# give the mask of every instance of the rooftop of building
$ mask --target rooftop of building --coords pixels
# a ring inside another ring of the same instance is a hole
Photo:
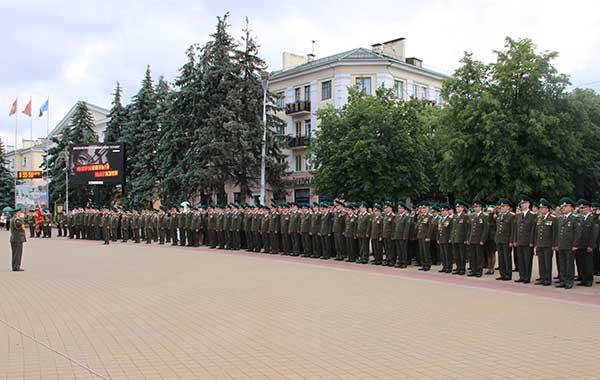
[[[423,74],[444,79],[449,78],[448,75],[429,69],[423,67],[419,67],[387,54],[374,52],[372,49],[363,48],[361,47],[321,58],[307,62],[286,70],[278,70],[271,73],[270,80],[274,81],[315,69],[328,65],[337,63],[354,62],[376,63],[379,62],[396,64],[408,70],[419,72]],[[390,40],[393,42],[402,39]]]

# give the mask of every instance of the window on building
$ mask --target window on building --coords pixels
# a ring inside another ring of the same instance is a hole
[[[276,95],[276,106],[279,108],[283,108],[285,105],[285,96],[283,92],[281,92]]]
[[[396,80],[395,83],[395,87],[396,97],[399,99],[404,99],[404,82],[400,80]]]
[[[302,136],[302,123],[300,121],[296,121],[298,122],[295,122],[296,133],[295,136],[297,137]]]
[[[411,96],[412,98],[416,98],[418,97],[417,90],[418,90],[417,86],[413,84],[412,86],[411,84]]]
[[[371,77],[357,77],[356,79],[356,83],[355,83],[359,91],[364,91],[367,95],[371,95]]]
[[[308,171],[312,170],[312,167],[310,157],[311,156],[307,155],[305,156],[304,157],[304,166],[306,171]]]
[[[27,157],[23,157],[23,167],[26,167],[27,165]]]
[[[240,192],[235,192],[233,193],[234,197],[233,197],[234,199],[234,203],[239,203],[237,204],[241,203],[241,196]]]
[[[310,95],[311,87],[310,85],[306,85],[305,87],[304,85],[304,101],[309,102],[310,102]]]
[[[429,94],[428,87],[424,86],[422,88],[422,99],[425,100],[429,99]]]
[[[306,119],[304,122],[304,128],[305,136],[311,136],[311,131],[312,133],[311,126],[311,121],[310,119]]]
[[[279,135],[285,135],[285,126],[277,126],[276,133]]]
[[[294,200],[296,203],[303,204],[310,204],[310,189],[295,189],[294,192]]]
[[[441,92],[440,90],[436,90],[436,101],[437,105],[441,105],[442,103],[442,97]]]
[[[298,172],[302,171],[302,156],[300,155],[296,155],[295,158],[295,171]]]
[[[332,84],[331,80],[326,81],[322,82],[321,97],[322,100],[326,100],[331,98],[332,94]]]
[[[295,88],[294,93],[294,98],[295,102],[297,102],[301,101],[301,88]]]

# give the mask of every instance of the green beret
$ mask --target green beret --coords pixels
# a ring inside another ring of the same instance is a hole
[[[420,207],[429,207],[430,205],[431,204],[427,201],[423,201],[419,202],[417,206]]]
[[[22,209],[22,205],[18,204],[13,210],[13,212],[21,211]]]
[[[440,203],[439,206],[440,210],[446,209],[447,210],[451,209],[450,205],[447,203]]]
[[[345,206],[347,205],[343,202],[337,199],[336,198],[335,203],[341,205],[341,206]]]
[[[401,207],[408,210],[409,208],[407,204],[403,201],[399,201],[395,204],[397,204],[397,207]]]
[[[512,204],[508,199],[504,198],[500,198],[498,202],[497,203],[498,206],[503,205],[513,206],[512,205]]]
[[[595,208],[600,207],[600,203],[596,202],[592,202],[591,205],[591,206]]]
[[[532,203],[532,199],[527,196],[523,194],[520,194],[518,198],[521,202],[525,201],[531,203]]]
[[[582,198],[577,201],[577,206],[591,206],[591,202],[587,200]]]
[[[546,207],[550,208],[553,206],[550,203],[550,202],[543,198],[540,198],[539,203],[540,207]]]
[[[455,201],[455,204],[456,206],[461,205],[465,207],[469,207],[469,205],[463,200],[459,198],[458,197]]]
[[[379,204],[375,204],[373,207],[373,209],[380,210],[378,211],[383,211],[383,209]]]
[[[559,200],[559,205],[562,207],[567,204],[571,204],[569,205],[573,206],[575,205],[575,203],[571,198],[567,197],[564,197]]]
[[[477,199],[478,200],[473,200],[472,205],[475,206],[479,206],[483,207],[483,202],[481,200]]]

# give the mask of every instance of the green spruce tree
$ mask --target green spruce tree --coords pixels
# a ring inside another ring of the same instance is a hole
[[[119,82],[117,82],[111,109],[109,115],[108,114],[109,119],[106,130],[104,134],[104,142],[107,143],[121,142],[122,138],[122,132],[124,125],[127,121],[127,116],[125,108],[122,104],[122,90]]]
[[[128,120],[123,131],[123,139],[125,144],[126,162],[126,193],[124,202],[128,205],[139,207],[149,207],[152,201],[156,198],[158,165],[157,150],[159,132],[157,114],[157,98],[151,75],[150,67],[148,65],[141,89],[134,97],[129,112]]]
[[[8,166],[8,162],[6,158],[6,154],[4,144],[0,138],[0,210],[6,207],[13,207],[15,199],[14,198],[14,192],[15,188],[14,175],[7,166]]]

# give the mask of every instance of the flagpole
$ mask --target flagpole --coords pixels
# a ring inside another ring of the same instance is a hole
[[[49,145],[48,141],[46,141],[46,153],[45,158],[46,165],[46,170],[47,192],[47,206],[50,210],[51,205],[50,202],[50,181],[48,163],[48,156],[47,158]],[[49,136],[49,122],[50,124],[49,117],[49,96],[48,96],[46,101],[48,105],[46,110],[47,116],[47,133],[46,140],[48,140]]]
[[[17,135],[18,131],[18,96],[15,102],[16,102],[15,123],[15,136],[14,157],[14,191],[15,209],[17,206],[17,145],[18,139]]]
[[[29,103],[30,109],[29,113],[30,121],[30,140],[33,140],[32,135],[32,109],[31,111],[32,103],[32,97],[30,97],[30,101]]]

